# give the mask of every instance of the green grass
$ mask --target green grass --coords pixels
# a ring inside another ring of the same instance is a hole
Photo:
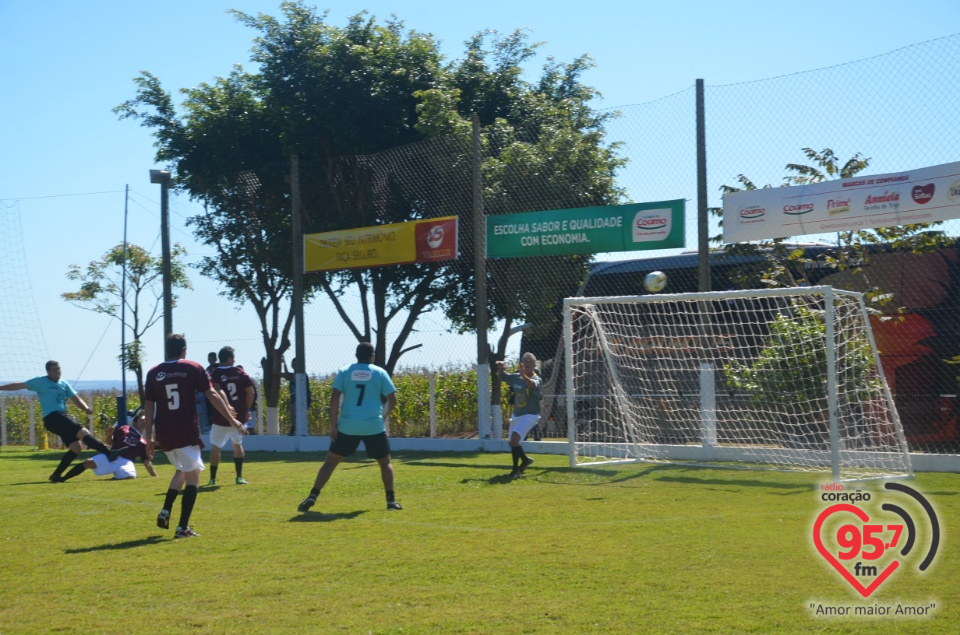
[[[45,482],[60,453],[5,446],[0,453],[0,633],[496,633],[955,633],[960,619],[960,574],[951,530],[960,518],[960,474],[921,474],[910,484],[930,497],[939,513],[944,536],[932,569],[922,576],[911,561],[865,602],[830,569],[810,544],[813,519],[824,506],[815,488],[825,480],[802,475],[636,465],[570,469],[563,456],[537,456],[525,480],[507,480],[508,455],[401,453],[395,457],[398,498],[406,509],[387,513],[376,464],[359,458],[341,464],[312,513],[298,514],[295,508],[308,491],[322,455],[249,453],[244,473],[251,485],[236,487],[229,453],[220,467],[219,487],[202,488],[191,523],[203,537],[180,541],[154,525],[173,468],[160,461],[158,477],[117,483],[86,473],[63,485]],[[922,604],[936,601],[935,616],[924,619],[817,618],[809,610],[810,602],[833,605]]]

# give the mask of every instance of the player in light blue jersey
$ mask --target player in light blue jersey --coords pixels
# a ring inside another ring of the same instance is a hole
[[[340,462],[354,453],[362,441],[368,456],[378,462],[385,491],[388,510],[401,510],[401,505],[395,500],[393,467],[391,462],[389,442],[386,433],[386,423],[390,413],[397,405],[396,389],[388,373],[383,369],[373,364],[375,353],[373,346],[367,342],[361,342],[356,349],[357,362],[339,370],[334,379],[329,409],[331,445],[324,462],[320,468],[310,494],[298,507],[299,511],[306,512],[315,504],[320,492]]]
[[[94,437],[88,429],[80,425],[67,414],[67,399],[71,400],[74,404],[88,415],[92,415],[93,411],[66,381],[60,378],[62,374],[59,362],[50,359],[45,366],[47,374],[22,382],[13,383],[0,386],[0,391],[30,390],[38,394],[45,429],[59,436],[64,445],[68,447],[59,464],[49,478],[52,483],[63,482],[63,472],[82,451],[83,445],[109,456],[109,460],[114,461],[120,454],[111,452],[105,445]]]

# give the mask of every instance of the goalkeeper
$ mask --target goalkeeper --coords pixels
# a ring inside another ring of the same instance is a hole
[[[496,361],[496,367],[500,379],[510,387],[514,394],[514,409],[510,420],[509,443],[511,450],[513,468],[510,477],[515,480],[521,478],[526,468],[534,462],[523,450],[521,443],[532,428],[538,424],[540,416],[541,378],[536,372],[536,357],[528,352],[522,356],[517,373],[504,373],[504,361]]]

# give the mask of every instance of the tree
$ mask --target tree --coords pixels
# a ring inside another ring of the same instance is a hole
[[[90,262],[85,269],[77,265],[70,265],[67,275],[68,280],[81,282],[79,291],[61,293],[62,298],[78,307],[121,320],[122,306],[126,307],[126,324],[132,335],[132,341],[127,343],[120,357],[126,359],[126,369],[135,373],[141,404],[144,399],[142,341],[143,334],[164,316],[161,309],[162,293],[162,261],[140,246],[128,243],[125,250],[122,243],[108,250],[101,259]],[[182,258],[187,252],[178,244],[173,244],[170,263],[171,287],[175,289],[192,289]],[[126,263],[126,296],[123,295],[124,263]],[[176,307],[176,295],[171,300],[171,305]]]
[[[827,354],[826,321],[823,310],[806,305],[801,299],[792,303],[790,314],[777,313],[769,323],[769,335],[756,358],[748,363],[731,362],[723,366],[727,384],[731,389],[746,392],[755,406],[763,411],[788,413],[784,431],[789,445],[819,445],[824,442],[829,415],[828,410]],[[882,386],[875,369],[873,350],[865,336],[846,341],[843,353],[846,371],[838,381],[849,396],[856,395],[855,403],[865,403],[880,393]]]
[[[217,258],[204,260],[202,272],[221,281],[229,298],[250,302],[259,313],[267,355],[263,363],[267,407],[277,405],[280,359],[288,346],[292,312],[281,307],[291,294],[290,155],[297,155],[301,169],[302,225],[306,232],[320,232],[466,213],[470,208],[469,115],[479,111],[484,128],[515,131],[514,142],[492,141],[486,175],[509,171],[518,181],[491,189],[504,198],[529,190],[567,194],[567,200],[546,197],[538,202],[545,209],[613,199],[612,172],[617,163],[602,146],[601,119],[583,106],[594,93],[579,83],[579,73],[589,66],[585,57],[567,68],[551,63],[538,84],[520,82],[521,66],[534,52],[519,32],[495,46],[496,67],[482,64],[482,35],[474,39],[464,60],[445,66],[434,37],[407,30],[395,18],[382,25],[364,13],[353,16],[343,28],[334,27],[300,1],[280,4],[284,19],[233,12],[236,18],[259,33],[253,49],[254,74],[236,66],[230,76],[184,91],[183,115],[155,76],[141,73],[136,97],[115,109],[121,117],[133,117],[155,130],[159,160],[173,164],[177,185],[205,204],[208,212],[191,220],[200,239],[218,249]],[[459,309],[470,295],[469,270],[461,265],[471,258],[472,233],[461,222],[461,263],[409,265],[306,275],[306,300],[323,291],[356,338],[374,342],[377,363],[392,371],[408,348],[406,343],[423,311],[446,307],[460,326],[469,316]],[[523,172],[523,161],[535,157],[553,176],[542,185],[535,185],[537,174]],[[341,301],[346,294],[360,297],[360,315],[350,314]],[[495,297],[492,305],[498,316],[508,312]],[[534,291],[537,276],[528,276]],[[583,173],[573,177],[572,165]]]
[[[522,68],[535,57],[537,45],[528,43],[525,33],[518,31],[494,40],[495,33],[477,34],[468,43],[467,55],[452,68],[453,80],[449,88],[432,90],[425,94],[419,129],[465,135],[470,133],[469,116],[475,112],[483,131],[483,202],[486,215],[605,205],[621,202],[623,191],[615,186],[615,172],[624,162],[616,156],[616,145],[605,143],[604,124],[612,114],[597,114],[589,105],[597,92],[581,82],[582,75],[594,65],[585,55],[564,66],[549,58],[536,82],[524,81]],[[556,330],[560,313],[557,299],[573,294],[586,277],[591,256],[569,256],[490,260],[486,264],[487,312],[492,320],[502,320],[504,325],[489,358],[492,372],[496,360],[503,360],[511,327],[516,324],[530,323],[533,334]],[[468,332],[476,325],[476,277],[473,241],[466,240],[454,273],[458,292],[447,299],[447,314],[457,329]],[[494,382],[493,403],[499,403],[500,382]]]

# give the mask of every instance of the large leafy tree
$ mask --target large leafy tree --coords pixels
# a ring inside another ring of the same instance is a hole
[[[614,183],[615,172],[623,163],[616,155],[616,144],[605,144],[604,123],[610,115],[599,114],[589,106],[597,91],[581,82],[582,74],[593,66],[590,58],[584,55],[565,65],[549,58],[535,82],[524,80],[522,69],[535,57],[537,44],[530,44],[520,30],[500,39],[489,33],[479,34],[468,40],[466,56],[451,67],[452,81],[446,86],[425,93],[419,128],[429,132],[440,130],[462,135],[470,133],[469,118],[475,112],[483,131],[483,202],[486,215],[605,205],[619,202],[624,193]],[[530,322],[534,331],[544,332],[556,327],[558,315],[557,299],[572,294],[586,277],[588,257],[576,256],[492,260],[487,262],[487,311],[492,319],[503,321],[504,326],[490,360],[503,359],[509,331],[515,323]],[[465,331],[474,326],[476,277],[472,240],[466,240],[454,277],[460,291],[447,299],[448,314],[455,326]]]
[[[113,247],[99,259],[90,262],[85,268],[78,265],[70,265],[67,274],[67,279],[80,283],[79,290],[60,294],[63,299],[81,308],[119,320],[122,316],[133,340],[126,344],[121,356],[125,359],[126,369],[135,373],[141,404],[144,398],[142,340],[144,333],[164,316],[161,309],[162,293],[162,261],[139,245],[127,243],[125,250],[123,243]],[[176,289],[192,289],[183,260],[186,252],[178,243],[171,250],[171,288]],[[176,306],[176,295],[170,304]]]
[[[137,79],[137,96],[116,109],[122,117],[132,117],[155,130],[159,159],[175,167],[177,185],[206,204],[207,213],[191,219],[201,240],[217,248],[217,257],[203,260],[202,272],[221,281],[229,298],[251,303],[260,315],[265,347],[264,374],[267,407],[276,406],[280,359],[289,346],[291,265],[289,156],[296,154],[301,167],[300,190],[304,231],[317,232],[461,214],[461,259],[455,264],[420,264],[308,275],[305,297],[324,292],[357,339],[374,342],[377,362],[392,371],[405,351],[418,317],[426,310],[446,307],[455,323],[464,329],[472,324],[472,237],[467,220],[470,204],[469,116],[478,112],[488,138],[484,168],[489,211],[522,211],[602,203],[616,198],[611,176],[618,162],[602,144],[602,120],[585,106],[594,93],[578,80],[590,62],[584,57],[567,66],[548,63],[539,82],[522,82],[522,69],[535,50],[519,32],[496,42],[488,54],[485,35],[470,40],[465,58],[446,65],[432,36],[406,30],[396,19],[380,24],[363,12],[338,29],[300,1],[281,4],[282,18],[233,12],[236,18],[259,33],[253,47],[254,74],[236,66],[229,76],[185,91],[179,112],[157,78],[145,72]],[[574,279],[583,274],[583,258],[550,266],[550,278],[491,271],[488,283],[500,290],[490,298],[494,317],[525,319],[548,304],[544,286],[567,270]],[[348,294],[359,298],[361,310],[353,314],[342,299]],[[527,192],[539,192],[536,203],[509,200]]]

